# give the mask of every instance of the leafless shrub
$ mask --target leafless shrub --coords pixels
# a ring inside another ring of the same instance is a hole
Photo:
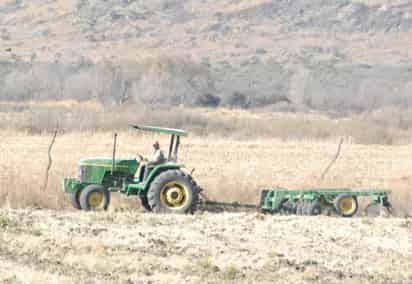
[[[209,70],[202,65],[186,58],[174,57],[162,57],[149,60],[144,64],[144,71],[140,80],[133,84],[132,92],[134,100],[139,103],[143,103],[149,105],[158,104],[179,105],[183,104],[188,105],[193,105],[199,101],[200,96],[214,90],[214,85],[209,73]]]
[[[49,64],[43,63],[9,62],[4,63],[0,62],[0,74],[5,73],[0,79],[0,100],[6,101],[49,100],[61,100],[74,99],[79,101],[90,100],[97,100],[106,104],[120,104],[133,102],[150,105],[157,104],[180,105],[192,105],[205,103],[214,104],[218,103],[217,97],[201,97],[215,91],[213,82],[207,68],[191,59],[178,57],[160,57],[151,59],[144,62],[120,65],[109,61],[94,63],[84,58],[77,62],[69,64],[63,64],[58,61]]]
[[[197,106],[212,107],[218,107],[221,101],[221,98],[217,96],[213,95],[209,93],[207,93],[200,96],[199,97],[196,103]]]
[[[300,113],[280,115],[271,114],[272,109],[242,111],[236,115],[237,110],[233,110],[233,116],[222,115],[218,110],[195,108],[171,107],[167,105],[155,105],[151,106],[130,104],[107,106],[97,102],[82,102],[68,101],[64,103],[57,103],[32,104],[16,103],[0,104],[0,129],[16,129],[33,133],[40,133],[53,130],[58,120],[60,128],[64,131],[127,129],[130,123],[152,124],[187,129],[200,135],[217,135],[230,136],[242,139],[250,137],[276,137],[284,139],[327,139],[337,137],[352,137],[354,142],[364,144],[397,144],[409,141],[411,135],[412,111],[399,109],[385,112],[364,113],[347,118],[329,119],[323,116],[309,116],[304,113]]]
[[[234,92],[225,98],[225,105],[229,107],[247,108],[250,106],[250,101],[247,95],[242,93],[238,91],[236,91]]]

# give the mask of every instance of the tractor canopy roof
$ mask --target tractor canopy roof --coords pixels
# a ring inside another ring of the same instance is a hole
[[[188,134],[186,131],[179,129],[168,128],[158,127],[143,125],[130,125],[134,128],[139,130],[151,132],[162,133],[171,135],[182,136],[187,136]]]

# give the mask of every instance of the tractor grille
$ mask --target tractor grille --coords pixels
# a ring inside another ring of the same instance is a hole
[[[85,182],[86,180],[86,171],[87,167],[85,166],[79,166],[78,179],[79,177],[80,182]]]

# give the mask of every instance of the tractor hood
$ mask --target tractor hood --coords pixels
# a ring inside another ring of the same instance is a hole
[[[89,158],[87,159],[83,159],[79,161],[79,166],[83,166],[102,167],[111,169],[112,167],[113,162],[111,158]],[[138,164],[136,160],[134,159],[117,159],[114,164],[115,166],[115,170],[119,170],[136,169]]]
[[[112,170],[112,158],[90,158],[88,159],[84,159],[79,161],[79,178],[81,182],[88,183],[102,184],[104,182],[104,178],[111,174]],[[113,172],[117,175],[124,176],[132,176],[136,173],[138,166],[138,162],[134,159],[118,159],[115,160]]]

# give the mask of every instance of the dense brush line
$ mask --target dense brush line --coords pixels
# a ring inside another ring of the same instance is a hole
[[[151,58],[143,63],[119,63],[107,61],[95,63],[86,59],[73,63],[49,63],[14,61],[0,61],[0,101],[38,101],[71,99],[81,101],[96,100],[108,106],[117,105],[141,105],[152,106],[160,104],[171,106],[192,106],[254,108],[271,106],[274,110],[287,111],[300,111],[317,110],[345,114],[352,112],[370,111],[390,106],[398,106],[407,107],[412,105],[410,77],[412,66],[395,66],[337,65],[324,63],[320,66],[300,65],[288,70],[275,62],[262,62],[246,68],[250,76],[238,78],[229,72],[223,77],[211,67],[189,58],[171,57]]]

